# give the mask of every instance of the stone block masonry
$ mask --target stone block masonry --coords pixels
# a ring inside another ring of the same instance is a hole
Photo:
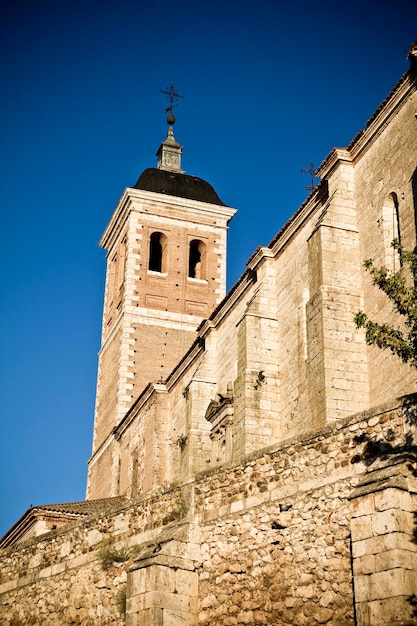
[[[0,599],[2,626],[72,624],[94,625],[227,626],[271,624],[278,626],[395,626],[417,624],[416,452],[417,400],[415,371],[389,352],[368,346],[352,320],[361,308],[376,322],[398,324],[387,296],[374,287],[362,264],[367,257],[405,274],[389,245],[396,233],[408,251],[416,246],[416,68],[415,61],[368,123],[346,149],[334,149],[318,168],[320,183],[268,246],[257,247],[238,282],[225,299],[226,227],[235,211],[224,206],[208,182],[185,175],[179,166],[145,171],[134,187],[125,190],[100,243],[109,252],[99,365],[93,453],[90,459],[86,509],[91,517],[24,542],[46,528],[41,512],[27,512],[1,543],[10,547],[1,552]],[[161,150],[160,167],[165,148],[181,153],[171,127]]]
[[[416,457],[405,450],[393,458],[383,458],[374,463],[371,471],[361,480],[351,496],[352,506],[352,550],[358,625],[378,625],[410,622],[415,615],[415,605],[412,600],[417,590],[416,512],[417,508],[417,490]]]
[[[0,597],[0,623],[5,626],[30,624],[143,625],[203,624],[232,626],[240,624],[371,626],[390,624],[394,615],[407,615],[413,624],[411,598],[417,572],[417,544],[411,539],[415,531],[413,477],[405,470],[415,462],[410,455],[410,437],[414,435],[417,398],[412,396],[346,419],[250,455],[237,465],[225,465],[200,475],[191,483],[162,491],[147,499],[139,499],[107,516],[96,516],[1,552]],[[111,562],[103,569],[104,555]]]
[[[161,187],[133,187],[125,191],[100,242],[108,253],[102,348],[100,352],[93,452],[89,465],[87,500],[108,496],[145,497],[164,485],[191,482],[201,470],[231,462],[238,463],[250,453],[317,428],[416,390],[414,371],[388,351],[367,346],[363,331],[356,328],[353,315],[363,308],[375,321],[397,323],[389,299],[372,284],[362,264],[370,256],[382,264],[387,258],[388,227],[395,228],[407,250],[415,248],[415,157],[417,142],[415,76],[410,72],[401,79],[364,131],[345,149],[334,149],[319,168],[321,182],[268,246],[258,247],[248,261],[246,271],[225,299],[226,230],[235,210],[218,204],[185,196],[160,193]],[[164,185],[169,180],[193,181],[161,172]],[[394,137],[402,149],[391,154]]]

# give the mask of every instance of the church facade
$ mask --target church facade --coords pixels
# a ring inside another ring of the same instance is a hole
[[[175,139],[172,124],[158,152],[158,167],[143,171],[134,187],[125,190],[100,242],[108,255],[93,445],[85,503],[34,507],[2,539],[0,597],[4,625],[26,624],[100,624],[157,625],[314,624],[374,626],[417,623],[416,459],[417,393],[415,370],[388,352],[368,345],[352,320],[361,308],[377,321],[395,323],[397,317],[385,295],[374,286],[362,263],[368,258],[394,272],[406,272],[391,242],[396,237],[407,250],[416,249],[417,181],[417,75],[412,55],[410,68],[347,148],[333,150],[318,169],[321,182],[267,246],[259,247],[248,260],[245,271],[229,293],[225,294],[226,232],[235,210],[224,205],[210,184],[181,171],[181,147]]]

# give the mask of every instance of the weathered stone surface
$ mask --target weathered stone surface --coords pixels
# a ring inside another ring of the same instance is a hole
[[[410,250],[415,248],[416,100],[414,77],[407,73],[359,137],[346,149],[335,149],[320,167],[321,184],[269,246],[257,249],[232,293],[196,331],[196,326],[224,296],[226,225],[234,210],[150,196],[142,190],[126,190],[102,241],[109,254],[93,455],[90,465],[89,498],[126,494],[127,502],[103,516],[93,516],[2,551],[0,574],[1,626],[76,624],[146,626],[269,624],[276,626],[354,626],[354,604],[358,626],[375,626],[412,618],[410,596],[416,591],[415,494],[415,460],[411,456],[416,439],[415,373],[388,352],[369,348],[353,323],[353,316],[362,306],[376,321],[394,321],[392,312],[363,269],[363,258],[372,257],[377,264],[398,262],[389,245],[390,225],[399,219],[402,243]],[[161,232],[170,242],[171,263],[158,272],[148,269],[152,233]],[[190,240],[207,240],[206,279],[188,276],[187,256]],[[138,397],[150,377],[164,382],[153,383]],[[183,355],[196,336],[199,340]]]

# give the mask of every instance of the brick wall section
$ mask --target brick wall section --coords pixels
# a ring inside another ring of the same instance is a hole
[[[342,420],[315,432],[254,454],[239,465],[220,468],[199,476],[194,483],[171,489],[106,516],[98,516],[73,527],[53,532],[47,536],[1,553],[0,588],[1,623],[5,626],[35,623],[54,623],[111,624],[122,623],[115,597],[125,587],[126,573],[132,563],[119,564],[104,573],[99,558],[99,550],[110,538],[117,547],[134,546],[137,554],[160,541],[161,533],[187,520],[200,527],[200,543],[194,556],[199,579],[199,624],[324,624],[353,625],[353,602],[350,548],[351,505],[348,499],[371,462],[370,449],[378,455],[382,445],[393,451],[403,444],[410,429],[402,401]],[[416,398],[410,398],[407,415],[416,410]]]
[[[102,346],[99,359],[93,454],[89,464],[87,496],[91,500],[101,495],[103,483],[114,486],[106,495],[113,495],[118,482],[119,462],[115,461],[104,470],[102,462],[100,475],[97,470],[101,447],[149,382],[164,380],[196,338],[196,328],[210,313],[225,295],[226,281],[226,245],[227,223],[235,211],[230,208],[132,189],[127,189],[124,194],[101,241],[108,254],[102,338]],[[205,246],[204,263],[205,273],[201,279],[188,277],[189,244],[193,240],[200,240]],[[164,262],[161,272],[149,271],[150,239],[153,232],[162,232],[167,243],[164,249]],[[118,452],[118,444],[109,442],[113,449],[112,459]]]
[[[117,326],[112,342],[105,347],[100,356],[101,366],[98,375],[97,384],[96,411],[96,415],[100,413],[101,419],[95,421],[93,444],[93,449],[97,449],[104,439],[104,434],[110,432],[115,424],[115,417],[117,406],[117,394],[113,391],[117,388],[119,373],[120,349],[122,330]]]

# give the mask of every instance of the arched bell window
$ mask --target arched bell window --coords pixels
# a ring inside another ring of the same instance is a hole
[[[149,264],[148,268],[151,271],[162,273],[166,273],[166,257],[167,237],[163,233],[159,232],[153,232],[150,237],[149,254]]]
[[[206,252],[206,247],[204,243],[199,240],[195,239],[190,241],[189,248],[189,268],[188,275],[190,278],[201,279],[205,280],[206,276],[205,260]]]

